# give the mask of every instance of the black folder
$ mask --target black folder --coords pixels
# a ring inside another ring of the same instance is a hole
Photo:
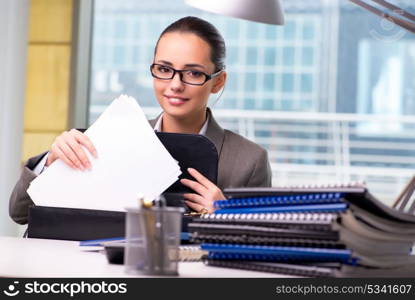
[[[120,212],[97,210],[52,207],[34,206],[29,208],[29,215],[27,236],[31,238],[39,238],[65,240],[89,240],[116,237],[120,237],[125,235],[125,212]],[[188,210],[183,201],[182,194],[192,191],[180,183],[180,179],[184,178],[193,179],[187,171],[188,166],[197,170],[215,184],[217,183],[218,155],[215,145],[209,139],[201,135],[189,134],[166,133],[158,132],[156,134],[173,158],[178,161],[182,173],[177,181],[168,188],[163,194],[166,200],[167,206],[175,206],[184,207]],[[182,224],[182,232],[187,232],[187,224],[191,221],[191,217],[183,217]]]

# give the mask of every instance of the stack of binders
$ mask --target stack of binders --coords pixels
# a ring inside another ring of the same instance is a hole
[[[318,187],[260,188],[242,188],[225,190],[225,194],[228,199],[215,202],[216,210],[214,214],[203,215],[188,225],[193,243],[200,243],[202,249],[209,252],[204,261],[208,265],[280,273],[302,276],[325,277],[410,277],[415,276],[415,255],[411,255],[415,239],[415,216],[386,206],[378,200],[361,184]]]

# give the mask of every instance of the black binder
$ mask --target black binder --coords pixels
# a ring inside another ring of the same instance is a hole
[[[120,212],[96,210],[34,206],[29,208],[29,215],[27,236],[30,238],[39,238],[65,240],[88,240],[125,236],[125,212]],[[193,192],[179,182],[183,178],[193,179],[187,171],[188,166],[197,170],[215,184],[217,183],[218,155],[215,145],[209,139],[202,135],[169,133],[157,132],[156,134],[173,158],[178,161],[182,173],[179,179],[163,193],[168,206],[184,207],[187,209],[182,199],[182,193]],[[191,221],[191,217],[183,217],[182,224],[182,232],[187,232],[187,224]]]

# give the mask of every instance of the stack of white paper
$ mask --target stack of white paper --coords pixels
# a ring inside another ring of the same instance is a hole
[[[134,98],[123,95],[113,101],[97,120],[85,133],[90,139],[97,150],[98,158],[94,158],[85,147],[84,149],[88,156],[92,165],[91,171],[74,170],[66,165],[60,160],[56,161],[32,182],[27,192],[36,205],[61,207],[122,211],[127,207],[138,206],[137,198],[140,194],[153,200],[178,179],[181,173],[177,162],[172,157],[157,137],[147,120],[141,108]]]

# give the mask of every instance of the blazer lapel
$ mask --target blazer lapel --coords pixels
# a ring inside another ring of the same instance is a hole
[[[149,120],[149,122],[152,128],[154,128],[154,126],[155,126],[157,122],[163,114],[163,112],[161,112],[156,118]]]
[[[225,133],[223,128],[218,124],[214,118],[210,108],[207,108],[207,112],[209,115],[209,121],[206,133],[206,137],[208,137],[214,144],[217,150],[218,154],[218,156],[220,156],[224,140]]]
[[[149,120],[149,122],[152,128],[154,128],[154,127],[156,124],[161,115],[157,117],[157,118]]]

